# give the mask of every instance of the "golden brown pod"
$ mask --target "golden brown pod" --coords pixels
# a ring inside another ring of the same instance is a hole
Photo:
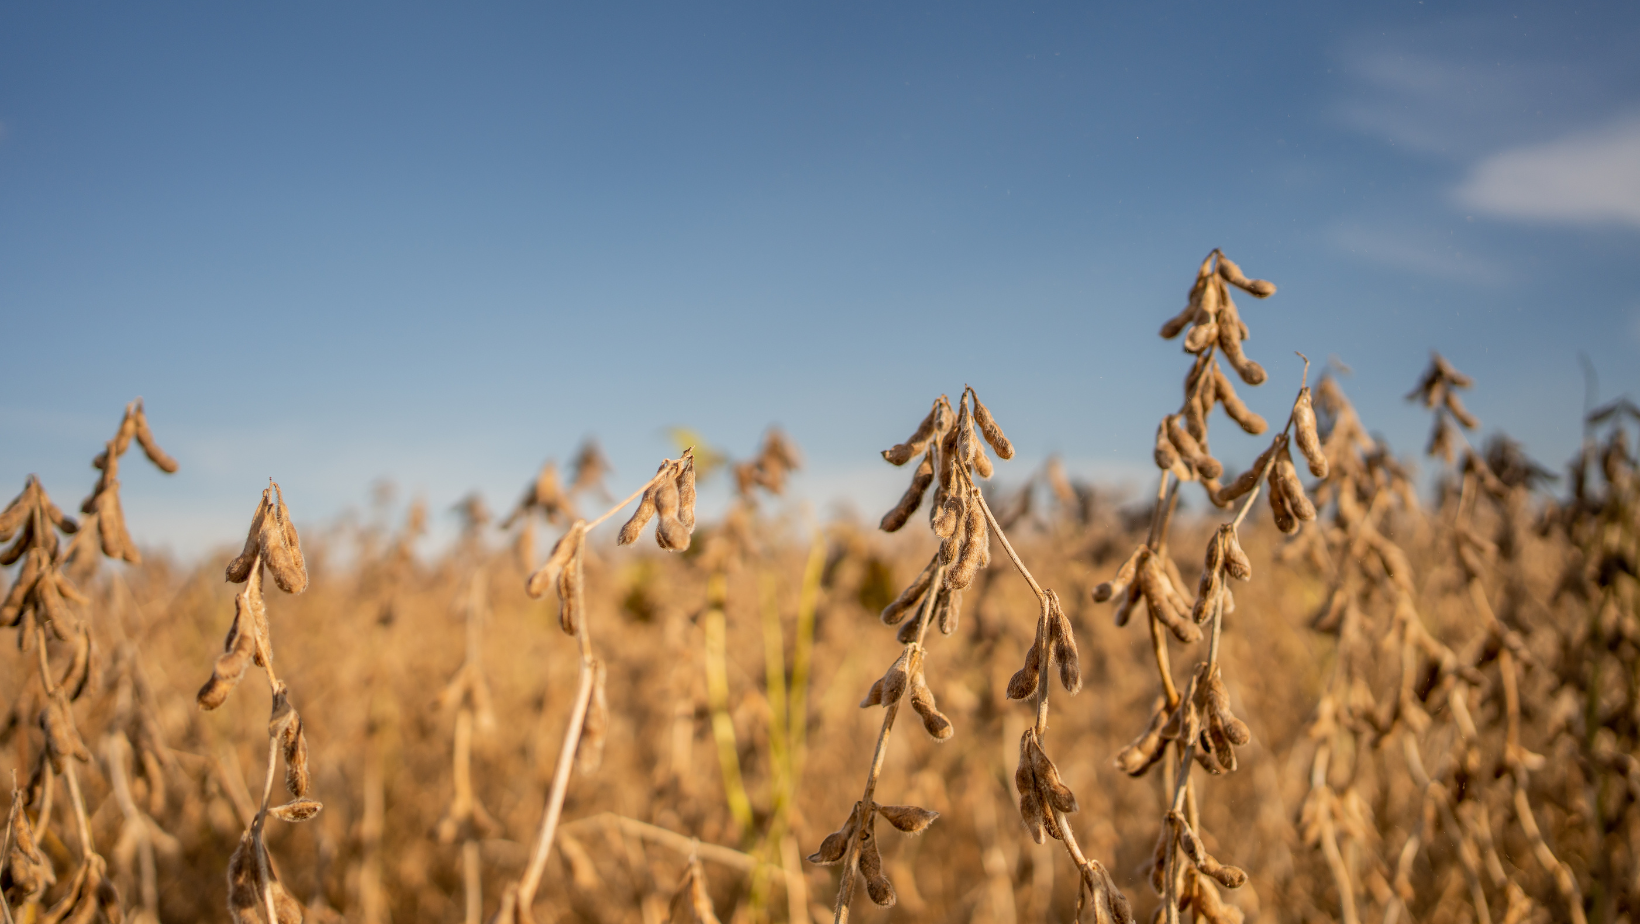
[[[214,666],[212,676],[198,692],[196,696],[199,707],[208,711],[218,708],[237,685],[252,662],[255,643],[253,629],[246,624],[249,615],[244,607],[238,610],[225,642],[224,652],[217,660]]]
[[[655,537],[660,548],[672,551],[685,551],[690,545],[690,533],[678,517],[681,506],[680,492],[675,478],[664,477],[654,485],[653,493],[657,519]]]
[[[857,803],[842,827],[824,838],[818,850],[807,857],[808,862],[818,865],[832,865],[842,861],[846,855],[849,842],[852,838],[858,823],[861,805]]]
[[[1198,354],[1216,344],[1219,334],[1218,324],[1212,320],[1194,325],[1185,339],[1183,347],[1186,352],[1193,354]]]
[[[1172,469],[1179,464],[1180,460],[1179,454],[1173,441],[1169,438],[1168,427],[1169,418],[1165,418],[1159,423],[1156,433],[1153,455],[1154,461],[1157,467],[1164,470]]]
[[[1095,602],[1105,602],[1116,596],[1124,594],[1136,575],[1140,560],[1149,550],[1147,546],[1140,546],[1124,561],[1113,578],[1096,586],[1091,596]]]
[[[1157,705],[1144,732],[1119,752],[1115,761],[1119,769],[1133,777],[1141,776],[1152,766],[1160,760],[1165,751],[1166,741],[1161,732],[1169,717],[1164,701]]]
[[[1241,581],[1251,580],[1252,572],[1250,560],[1239,542],[1238,532],[1235,528],[1231,527],[1227,529],[1225,540],[1225,569],[1228,574]]]
[[[1299,524],[1289,507],[1273,468],[1268,481],[1268,500],[1274,522],[1278,529],[1284,534],[1290,535],[1296,532]]]
[[[1185,329],[1198,316],[1198,307],[1193,298],[1191,302],[1179,313],[1165,322],[1160,331],[1160,336],[1164,339],[1172,339]]]
[[[924,452],[929,444],[942,429],[941,425],[946,399],[942,396],[933,405],[930,411],[920,423],[910,438],[904,442],[882,452],[883,459],[896,466],[901,466],[920,453]]]
[[[1300,451],[1306,459],[1312,475],[1319,478],[1326,478],[1329,469],[1328,462],[1319,437],[1316,417],[1313,409],[1310,388],[1306,387],[1302,388],[1293,409],[1294,438]]]
[[[1223,471],[1221,464],[1206,452],[1204,447],[1181,425],[1181,415],[1175,414],[1164,418],[1165,433],[1168,439],[1177,450],[1179,458],[1204,478],[1217,478]]]
[[[1219,331],[1219,345],[1220,351],[1246,384],[1254,386],[1261,385],[1267,378],[1267,374],[1261,365],[1245,356],[1241,347],[1241,338],[1236,324],[1221,324]]]
[[[892,884],[883,871],[882,862],[874,829],[874,812],[869,812],[862,832],[859,859],[859,869],[866,882],[868,895],[874,903],[881,907],[892,907],[898,900]]]
[[[157,467],[167,473],[175,473],[178,469],[178,463],[158,446],[151,432],[141,400],[136,405],[134,420],[134,435],[147,458]]]
[[[259,540],[263,562],[272,574],[277,585],[286,593],[297,594],[306,589],[308,578],[293,525],[289,524],[289,513],[281,497],[267,516],[263,517]]]
[[[1310,521],[1316,518],[1316,509],[1306,494],[1290,455],[1285,449],[1276,456],[1272,478],[1280,481],[1284,498],[1291,513],[1300,521]]]
[[[1264,280],[1250,280],[1244,276],[1239,266],[1229,259],[1221,254],[1219,258],[1217,269],[1220,276],[1227,282],[1260,299],[1266,298],[1275,293],[1277,289],[1274,284]]]
[[[880,529],[886,532],[895,532],[905,524],[920,505],[929,486],[934,481],[933,450],[926,451],[921,462],[915,471],[911,483],[895,507],[883,516],[879,525]]]
[[[559,614],[560,626],[566,635],[577,635],[582,602],[580,596],[582,578],[580,564],[582,544],[578,540],[565,566],[559,571],[557,579],[557,591],[559,598]]]
[[[941,712],[921,670],[912,678],[909,702],[922,720],[926,731],[938,741],[948,740],[954,733],[954,727],[947,717]]]
[[[1047,590],[1050,601],[1050,620],[1049,633],[1050,649],[1058,667],[1061,684],[1068,693],[1075,694],[1081,689],[1082,683],[1079,654],[1073,628],[1054,591]]]
[[[958,627],[960,619],[962,591],[945,587],[939,593],[936,599],[934,617],[941,633],[948,636],[954,634]]]
[[[1229,378],[1224,375],[1215,361],[1212,370],[1215,398],[1223,407],[1226,414],[1246,432],[1252,435],[1259,435],[1266,431],[1268,425],[1264,418],[1249,409],[1236,393]]]
[[[540,598],[558,579],[558,575],[568,564],[583,540],[586,526],[585,521],[577,520],[556,542],[546,561],[530,575],[526,582],[526,593],[533,598]]]
[[[973,401],[973,414],[980,431],[986,441],[1001,459],[1006,460],[1013,459],[1014,449],[985,405],[978,399],[977,394],[970,389]]]
[[[1032,771],[1041,790],[1044,802],[1053,809],[1068,814],[1077,812],[1079,808],[1075,795],[1063,782],[1056,767],[1041,748],[1040,744],[1033,734],[1027,748],[1032,762]]]
[[[676,481],[679,494],[680,506],[678,517],[685,530],[692,534],[696,524],[696,471],[692,457],[684,463],[683,468]]]
[[[13,626],[17,624],[26,601],[46,569],[47,555],[42,549],[30,549],[24,557],[24,561],[0,606],[0,626]]]
[[[617,537],[617,544],[622,546],[629,545],[636,541],[644,527],[656,512],[656,503],[655,496],[657,484],[652,483],[645,489],[637,508],[629,519],[621,528]]]
[[[1118,627],[1124,627],[1130,619],[1132,611],[1143,598],[1141,584],[1136,580],[1129,585],[1125,594],[1113,612],[1114,624]]]
[[[1148,556],[1139,571],[1139,584],[1148,605],[1150,616],[1166,627],[1181,642],[1188,644],[1201,640],[1201,631],[1197,626],[1176,609],[1170,598],[1167,579],[1153,556]]]
[[[910,805],[879,805],[875,808],[880,815],[898,830],[908,834],[920,834],[940,817],[940,813]]]
[[[905,590],[883,610],[880,618],[885,625],[896,625],[914,609],[932,584],[934,574],[940,564],[937,555],[925,567]]]
[[[254,515],[244,547],[240,555],[229,563],[226,570],[226,580],[235,583],[242,583],[247,580],[261,552],[260,539],[264,520],[270,515],[272,508],[270,497],[272,489],[265,489]]]
[[[1277,450],[1282,444],[1279,437],[1268,446],[1249,467],[1218,492],[1219,499],[1228,504],[1250,492],[1266,474],[1266,470]]]
[[[110,481],[108,489],[96,495],[95,501],[99,537],[103,553],[112,559],[122,559],[133,564],[140,563],[141,559],[127,531],[118,494],[119,481]]]
[[[1035,775],[1029,747],[1034,737],[1033,729],[1027,729],[1021,737],[1019,758],[1016,768],[1014,783],[1018,794],[1021,819],[1035,843],[1042,844],[1046,839],[1047,810]]]
[[[1027,652],[1023,667],[1012,676],[1006,689],[1007,698],[1011,700],[1022,700],[1032,697],[1037,693],[1041,670],[1041,652],[1037,643],[1033,642]]]

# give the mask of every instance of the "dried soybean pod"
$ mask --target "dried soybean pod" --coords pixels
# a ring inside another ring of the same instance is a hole
[[[1241,348],[1240,332],[1235,324],[1221,324],[1219,332],[1219,346],[1222,353],[1246,384],[1254,386],[1260,385],[1268,378],[1265,370],[1256,362],[1246,357]]]
[[[1021,819],[1036,844],[1045,843],[1046,837],[1045,824],[1047,813],[1035,775],[1030,753],[1030,746],[1034,737],[1033,729],[1026,729],[1021,738],[1019,759],[1016,769],[1014,782],[1019,796],[1019,807]]]
[[[1165,431],[1169,441],[1176,447],[1181,458],[1204,478],[1217,478],[1223,471],[1221,464],[1206,452],[1198,442],[1180,423],[1181,415],[1173,414],[1164,419]]]
[[[948,588],[941,590],[936,600],[934,617],[941,633],[948,636],[954,634],[959,624],[961,608],[962,591]]]
[[[1116,764],[1123,772],[1135,777],[1141,776],[1160,759],[1165,749],[1166,740],[1162,737],[1161,731],[1169,716],[1164,701],[1158,703],[1144,732],[1121,751],[1116,758]]]
[[[1289,508],[1273,466],[1268,481],[1268,500],[1274,522],[1278,529],[1284,534],[1290,535],[1298,530],[1298,521]]]
[[[891,907],[896,903],[897,899],[893,886],[883,872],[881,858],[874,830],[875,812],[873,807],[867,807],[866,818],[861,835],[859,859],[859,869],[866,881],[868,895],[874,903],[882,907]]]
[[[1164,418],[1158,426],[1155,439],[1154,451],[1153,455],[1156,466],[1160,469],[1166,470],[1174,468],[1181,461],[1175,445],[1169,437],[1168,426],[1170,418]]]
[[[1050,608],[1049,642],[1054,659],[1058,666],[1062,685],[1068,693],[1075,694],[1081,689],[1080,659],[1073,628],[1055,592],[1048,589]]]
[[[1279,480],[1289,509],[1296,518],[1303,521],[1315,520],[1316,512],[1314,505],[1307,497],[1289,453],[1285,448],[1277,455],[1272,478]]]
[[[1310,470],[1315,477],[1326,478],[1329,469],[1328,462],[1320,441],[1315,413],[1313,409],[1310,390],[1308,386],[1302,388],[1293,410],[1294,437],[1301,452],[1306,459]]]
[[[932,583],[933,576],[939,565],[938,556],[932,558],[922,571],[904,591],[881,612],[881,621],[888,626],[898,624],[906,615],[915,608]]]
[[[910,703],[923,722],[926,731],[934,738],[941,741],[949,739],[955,730],[952,724],[938,708],[934,697],[921,670],[912,679],[910,694]]]
[[[918,834],[927,829],[932,822],[940,817],[940,813],[910,805],[878,805],[877,813],[900,831],[910,834]]]
[[[681,506],[680,494],[675,478],[663,477],[654,485],[654,498],[657,520],[655,535],[658,546],[663,549],[674,551],[685,551],[690,543],[690,535],[678,516]]]
[[[104,554],[111,558],[124,560],[133,564],[140,563],[141,559],[127,531],[118,494],[119,481],[110,482],[108,489],[97,495],[95,501],[98,518],[97,524],[100,543]]]
[[[253,657],[254,647],[254,632],[250,627],[243,624],[246,620],[245,610],[239,610],[227,638],[224,652],[217,660],[211,677],[197,693],[196,697],[199,707],[208,711],[218,708],[241,680]]]
[[[978,399],[977,392],[970,390],[973,400],[973,408],[974,418],[983,437],[1001,459],[1008,460],[1013,458],[1014,450],[1011,443],[1005,436],[986,406]]]
[[[1219,492],[1219,499],[1227,503],[1235,500],[1251,491],[1265,475],[1265,470],[1281,443],[1279,438],[1261,453],[1248,469],[1240,474]]]
[[[1006,689],[1007,698],[1011,700],[1023,700],[1035,695],[1040,681],[1041,659],[1041,652],[1037,643],[1033,642],[1027,652],[1023,667],[1012,676]]]
[[[850,815],[841,828],[825,837],[816,852],[807,857],[808,862],[818,865],[832,865],[842,861],[846,854],[849,842],[852,838],[857,825],[861,806],[857,802]]]
[[[545,594],[548,587],[556,583],[559,574],[569,562],[577,549],[585,529],[585,521],[577,520],[556,542],[546,561],[532,573],[526,583],[526,591],[531,598],[539,598]]]
[[[979,501],[971,501],[968,510],[968,521],[959,533],[963,539],[955,566],[948,570],[945,583],[950,589],[961,590],[970,585],[980,569],[989,558],[989,526],[979,509]]]
[[[1175,833],[1171,824],[1164,818],[1159,836],[1153,850],[1153,854],[1149,867],[1149,882],[1157,895],[1165,894],[1166,877],[1169,854],[1175,842]]]
[[[1198,354],[1215,344],[1218,337],[1218,324],[1212,320],[1194,325],[1186,337],[1183,346],[1184,350],[1189,353]]]
[[[974,471],[980,478],[989,479],[994,473],[994,468],[992,463],[982,447],[975,445],[972,460]]]
[[[134,435],[149,460],[156,466],[166,473],[175,473],[178,469],[178,463],[159,447],[150,430],[143,405],[140,400],[136,404],[134,419]]]
[[[11,626],[16,625],[26,600],[44,573],[47,557],[43,550],[33,549],[28,552],[0,608],[0,626]]]
[[[1479,427],[1479,420],[1467,410],[1455,392],[1449,389],[1445,393],[1443,399],[1444,405],[1465,429],[1473,430]]]
[[[932,529],[936,536],[949,540],[956,534],[958,526],[966,519],[966,511],[967,495],[965,491],[953,491],[947,493],[932,523]]]
[[[270,499],[271,489],[265,489],[253,518],[245,544],[241,554],[229,563],[226,570],[226,580],[235,583],[242,583],[247,580],[261,550],[260,539],[263,522],[271,513],[272,507]]]
[[[28,520],[31,512],[33,493],[36,489],[37,480],[32,475],[27,478],[23,491],[8,504],[0,514],[0,542],[9,541]]]
[[[909,679],[906,669],[907,655],[902,653],[891,666],[881,679],[881,704],[885,706],[891,705],[899,701],[904,694],[909,684]]]
[[[941,399],[935,401],[930,411],[921,422],[908,440],[882,452],[882,458],[896,466],[903,465],[916,455],[923,452],[940,429],[943,395]]]
[[[278,530],[278,550],[269,550],[266,535],[263,539],[264,556],[281,590],[293,594],[300,594],[307,588],[308,577],[298,535],[290,516],[290,511],[283,500],[281,488],[276,482],[272,485],[276,502],[272,511],[273,520]],[[265,519],[264,528],[268,525]]]
[[[1227,530],[1225,537],[1224,559],[1226,572],[1236,579],[1244,581],[1250,580],[1252,573],[1250,560],[1240,544],[1237,530],[1232,527]]]
[[[1165,323],[1160,331],[1160,336],[1165,339],[1172,339],[1185,329],[1198,315],[1198,307],[1194,298],[1192,299],[1183,310]]]
[[[644,527],[655,514],[657,510],[655,496],[657,485],[652,483],[647,487],[642,496],[638,508],[620,530],[617,537],[617,544],[622,546],[629,545],[636,541]]]
[[[1201,631],[1197,626],[1176,610],[1167,593],[1167,579],[1153,557],[1148,557],[1140,570],[1140,585],[1147,602],[1151,616],[1170,630],[1179,641],[1188,644],[1201,640]]]
[[[1143,597],[1141,584],[1136,580],[1129,585],[1123,598],[1114,611],[1113,616],[1114,622],[1117,627],[1124,627],[1129,620],[1133,609]]]
[[[1032,763],[1032,771],[1042,791],[1044,801],[1053,809],[1068,814],[1077,812],[1079,808],[1075,795],[1063,782],[1056,767],[1041,748],[1040,744],[1033,736],[1028,748]]]
[[[1215,361],[1212,370],[1215,393],[1218,401],[1224,408],[1226,414],[1246,432],[1252,435],[1259,435],[1266,431],[1268,424],[1262,416],[1250,410],[1236,393],[1229,378],[1224,375]]]
[[[559,615],[561,629],[567,634],[573,636],[577,634],[581,607],[580,594],[582,579],[581,570],[582,538],[577,536],[576,544],[565,567],[560,570],[557,581],[557,590],[559,597]]]
[[[275,507],[263,520],[259,542],[262,553],[262,560],[274,577],[279,588],[288,593],[298,593],[305,589],[307,578],[304,568],[300,568],[286,543],[284,530]]]
[[[1266,298],[1275,293],[1276,287],[1273,283],[1263,280],[1250,280],[1244,276],[1239,266],[1229,259],[1221,254],[1218,263],[1218,273],[1227,282],[1260,299]]]
[[[1123,594],[1134,579],[1141,557],[1147,550],[1147,546],[1140,546],[1123,563],[1112,580],[1099,584],[1092,593],[1092,597],[1095,602],[1105,602],[1118,595]]]
[[[692,534],[696,524],[695,510],[696,504],[696,472],[693,460],[691,457],[684,463],[682,471],[677,478],[680,506],[678,517],[685,530]]]
[[[920,505],[928,487],[934,481],[933,450],[926,451],[921,462],[915,471],[911,483],[895,507],[883,516],[880,522],[880,529],[886,532],[895,532],[901,528]]]

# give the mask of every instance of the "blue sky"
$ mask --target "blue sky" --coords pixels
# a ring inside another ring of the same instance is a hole
[[[1176,407],[1185,358],[1154,330],[1180,306],[1197,262],[1216,245],[1282,290],[1242,310],[1273,383],[1243,396],[1275,418],[1298,383],[1293,349],[1348,362],[1363,417],[1406,453],[1421,448],[1426,419],[1401,400],[1434,347],[1478,380],[1471,408],[1557,467],[1573,450],[1584,388],[1578,353],[1594,361],[1603,395],[1640,394],[1640,286],[1640,9],[1631,4],[1396,4],[749,4],[745,5],[11,4],[0,10],[0,307],[8,385],[0,394],[0,486],[35,472],[65,501],[89,490],[88,461],[136,394],[183,471],[170,479],[132,465],[124,474],[128,518],[139,541],[189,554],[237,540],[266,476],[279,478],[299,518],[318,523],[366,502],[370,482],[384,475],[441,507],[473,488],[503,507],[546,456],[565,457],[587,433],[601,438],[624,486],[652,471],[671,425],[692,426],[733,453],[748,454],[766,425],[784,425],[809,456],[796,492],[822,510],[843,497],[874,518],[901,487],[874,452],[906,435],[934,395],[974,383],[1022,451],[1002,472],[1017,479],[1053,451],[1086,476],[1144,479],[1154,421]],[[1259,448],[1220,425],[1215,451],[1233,463]]]

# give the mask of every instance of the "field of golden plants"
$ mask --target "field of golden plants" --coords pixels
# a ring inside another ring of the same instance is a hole
[[[467,501],[462,538],[430,562],[410,554],[428,514],[383,500],[374,519],[298,534],[280,485],[246,499],[247,542],[188,568],[141,554],[120,510],[119,464],[176,469],[134,401],[93,461],[94,487],[28,483],[0,516],[0,623],[11,642],[0,679],[0,787],[10,791],[0,869],[5,922],[77,921],[674,921],[1323,921],[1446,924],[1634,921],[1640,914],[1640,489],[1632,437],[1640,409],[1623,400],[1590,410],[1570,468],[1553,475],[1501,435],[1472,446],[1479,425],[1458,397],[1472,382],[1437,354],[1409,397],[1430,410],[1432,433],[1422,463],[1375,440],[1333,371],[1314,374],[1305,358],[1248,357],[1236,297],[1276,293],[1214,250],[1161,335],[1183,340],[1181,405],[1156,409],[1153,494],[1125,505],[1054,463],[1011,473],[1006,413],[960,382],[929,383],[930,405],[904,408],[909,438],[882,453],[910,482],[904,499],[879,522],[805,523],[773,513],[800,451],[776,430],[742,462],[686,447],[645,482],[614,484],[594,443],[541,470],[501,518]],[[736,496],[720,521],[695,523],[695,483],[727,475]],[[1252,386],[1294,396],[1288,419],[1264,421],[1236,396]],[[1208,445],[1212,439],[1263,450],[1247,472],[1227,473]]]

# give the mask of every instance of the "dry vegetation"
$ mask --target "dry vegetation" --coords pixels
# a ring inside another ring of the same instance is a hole
[[[565,480],[549,462],[499,526],[469,500],[463,538],[432,562],[411,555],[426,512],[381,505],[372,520],[298,538],[278,485],[263,491],[245,547],[188,569],[140,556],[120,514],[118,464],[134,440],[161,470],[176,471],[135,402],[94,464],[100,476],[76,523],[33,478],[0,517],[2,624],[18,643],[0,680],[0,771],[12,771],[0,871],[5,921],[576,921],[981,920],[1323,920],[1405,922],[1633,921],[1640,912],[1640,485],[1631,446],[1640,410],[1623,400],[1589,412],[1584,443],[1559,483],[1501,435],[1472,450],[1465,434],[1480,427],[1457,397],[1471,382],[1437,355],[1411,397],[1432,410],[1433,498],[1420,499],[1409,462],[1369,436],[1332,372],[1310,384],[1308,362],[1254,363],[1230,289],[1265,298],[1275,291],[1214,251],[1163,337],[1185,336],[1184,403],[1157,427],[1155,497],[1125,508],[1051,464],[1006,488],[987,481],[1014,449],[974,389],[938,398],[912,437],[882,455],[913,470],[907,495],[878,525],[793,523],[767,512],[800,457],[777,432],[738,465],[696,445],[616,503],[596,446],[582,447]],[[1210,454],[1209,415],[1216,407],[1269,448],[1235,478]],[[1247,385],[1301,386],[1279,431],[1242,404],[1220,362]],[[727,467],[736,498],[721,522],[695,524],[694,483]],[[560,534],[543,558],[533,538],[543,526]],[[597,531],[638,501],[616,535]],[[240,682],[254,665],[269,684]]]

